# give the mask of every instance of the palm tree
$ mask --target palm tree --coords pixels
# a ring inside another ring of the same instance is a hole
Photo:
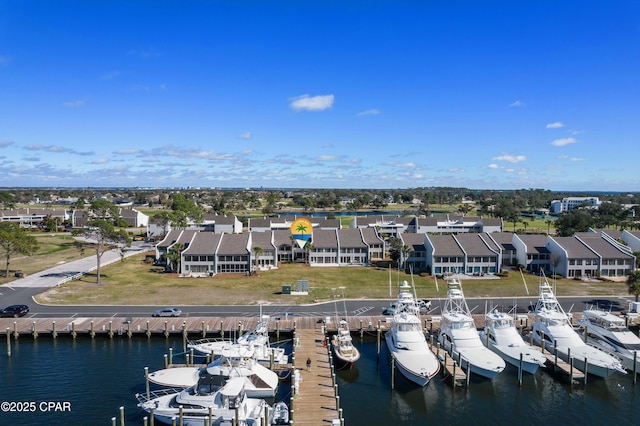
[[[548,227],[547,234],[548,236],[550,233],[550,228],[552,221],[553,220],[546,220],[545,223],[546,223]]]
[[[636,270],[631,272],[627,279],[627,282],[629,293],[635,296],[635,300],[637,303],[640,295],[640,270]]]
[[[526,234],[527,227],[529,223],[528,221],[522,221],[522,223],[524,227],[524,233]]]
[[[310,239],[306,241],[304,248],[306,252],[307,262],[307,264],[310,264],[310,252],[314,250],[314,247]]]
[[[184,249],[184,244],[176,243],[169,250],[166,256],[167,259],[170,263],[170,267],[172,271],[179,272],[180,268],[181,254]]]
[[[255,260],[255,264],[254,269],[255,267],[255,273],[257,274],[259,269],[258,268],[258,264],[259,256],[263,253],[263,249],[261,247],[257,246],[256,246],[254,247],[253,248],[254,256]]]

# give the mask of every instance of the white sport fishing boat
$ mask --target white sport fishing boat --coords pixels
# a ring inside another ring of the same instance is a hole
[[[585,343],[583,339],[574,329],[570,322],[569,317],[564,311],[555,296],[553,289],[545,278],[540,284],[539,296],[534,313],[534,321],[532,325],[533,340],[537,344],[542,345],[552,353],[557,352],[558,357],[567,362],[573,357],[574,366],[579,370],[595,376],[606,377],[616,372],[624,374],[626,373],[622,365],[618,359],[607,353]]]
[[[332,336],[331,342],[334,354],[338,362],[349,367],[353,366],[354,363],[360,359],[360,352],[353,344],[352,338],[347,320],[340,320],[338,324],[338,329],[336,334]]]
[[[174,424],[178,422],[185,426],[202,426],[206,425],[221,426],[227,425],[258,426],[266,426],[271,423],[272,411],[268,404],[262,399],[248,398],[244,390],[244,381],[240,378],[229,379],[223,386],[211,377],[200,379],[197,385],[183,390],[163,390],[150,392],[148,399],[145,393],[135,395],[139,401],[138,407],[148,412],[153,409],[154,419],[165,424]]]
[[[506,313],[495,311],[485,314],[485,329],[479,332],[480,339],[487,347],[499,355],[508,363],[528,373],[535,374],[539,367],[544,366],[546,358],[543,354],[524,341],[521,335],[518,331],[513,317]]]
[[[243,347],[236,346],[223,350],[221,356],[205,367],[175,367],[161,370],[148,374],[149,381],[162,386],[175,387],[190,387],[196,385],[198,381],[208,376],[217,378],[221,380],[241,377],[244,381],[244,392],[251,398],[271,398],[275,397],[279,381],[278,375],[273,371],[257,363],[251,351]]]
[[[268,323],[269,319],[269,315],[261,315],[261,318],[254,329],[250,330],[243,334],[235,341],[215,339],[203,339],[189,342],[187,347],[202,355],[210,355],[214,358],[220,356],[224,350],[234,345],[242,346],[252,351],[257,361],[266,366],[270,366],[271,362],[282,365],[287,364],[289,360],[285,352],[284,348],[276,347],[272,347],[269,342]]]
[[[587,343],[599,348],[616,356],[621,362],[624,368],[633,372],[640,373],[640,338],[630,331],[622,318],[611,313],[595,309],[583,310],[583,317],[577,322],[582,328],[587,335]]]
[[[393,319],[393,324],[385,336],[387,346],[394,359],[395,364],[401,373],[407,378],[420,386],[425,386],[439,372],[440,364],[434,353],[430,349],[423,332],[419,312],[419,306],[412,292],[412,287],[404,280],[400,287]]]
[[[452,277],[448,282],[447,298],[443,309],[442,318],[438,340],[441,345],[460,366],[467,372],[491,379],[504,370],[506,365],[504,359],[484,346],[480,338],[463,293],[460,281]]]

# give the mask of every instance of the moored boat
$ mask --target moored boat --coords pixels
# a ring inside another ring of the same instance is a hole
[[[528,373],[535,374],[538,369],[545,364],[546,358],[541,352],[530,345],[526,343],[516,328],[514,318],[508,314],[494,310],[495,311],[485,314],[485,328],[479,332],[480,338],[484,345],[499,355],[508,363]]]
[[[574,366],[580,371],[600,377],[607,377],[614,373],[626,373],[620,361],[615,357],[586,343],[574,329],[570,322],[569,316],[565,312],[556,298],[553,289],[545,278],[539,285],[539,298],[535,308],[532,329],[533,339],[536,344],[542,345],[552,353],[557,353],[558,357],[564,361],[569,362],[573,358]]]
[[[390,329],[385,336],[386,345],[394,359],[395,366],[407,378],[420,386],[425,386],[439,372],[440,364],[434,353],[430,349],[423,332],[419,312],[419,306],[414,297],[411,286],[404,280],[400,287],[392,324]]]
[[[230,347],[235,345],[244,347],[252,351],[256,360],[263,365],[268,366],[272,363],[282,365],[287,364],[289,360],[284,348],[271,346],[269,339],[268,327],[269,315],[261,315],[260,319],[254,328],[241,335],[234,343],[234,341],[215,339],[202,339],[189,342],[187,347],[202,355],[210,355],[215,358],[221,355],[223,351]]]
[[[137,394],[140,408],[148,412],[153,411],[154,419],[165,424],[174,424],[180,418],[179,423],[185,426],[202,426],[206,425],[219,426],[232,424],[246,426],[265,426],[271,423],[271,409],[265,401],[261,399],[248,398],[244,390],[244,381],[240,378],[229,379],[222,387],[219,382],[209,377],[200,379],[197,385],[183,390],[163,390],[150,392],[149,398],[144,394]]]
[[[233,346],[222,351],[221,356],[205,367],[176,367],[159,370],[148,375],[149,381],[163,386],[176,387],[188,387],[193,386],[200,380],[207,377],[226,378],[242,378],[244,382],[244,392],[251,398],[271,398],[275,396],[279,382],[278,374],[258,363],[253,356],[252,352],[243,347]]]
[[[589,309],[582,312],[582,318],[576,322],[581,326],[583,335],[586,333],[587,339],[587,343],[599,348],[618,357],[624,368],[630,371],[640,373],[640,338],[633,333],[626,325],[622,318],[611,313],[595,309]]]
[[[360,359],[360,352],[353,344],[352,338],[347,320],[339,320],[337,333],[332,336],[331,342],[334,355],[338,362],[349,367],[353,366],[354,363]]]
[[[468,374],[472,373],[490,379],[503,371],[506,365],[504,359],[484,346],[480,339],[479,335],[463,294],[461,282],[457,278],[451,277],[447,284],[447,298],[443,309],[442,318],[438,340],[442,346],[449,354]]]

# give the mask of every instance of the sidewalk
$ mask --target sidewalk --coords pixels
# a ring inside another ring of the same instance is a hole
[[[70,262],[63,263],[56,266],[16,280],[2,285],[0,287],[19,288],[48,288],[56,286],[72,279],[76,276],[85,274],[97,270],[96,255],[90,256]],[[103,267],[121,260],[120,249],[116,249],[105,252],[102,256],[101,267]],[[128,257],[148,250],[149,247],[143,246],[134,246],[125,248],[124,257]]]

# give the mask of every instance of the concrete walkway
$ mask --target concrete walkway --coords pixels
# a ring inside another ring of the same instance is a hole
[[[89,256],[70,262],[66,262],[40,272],[30,275],[24,277],[2,285],[0,287],[17,288],[48,288],[56,286],[70,280],[79,275],[95,271],[97,268],[96,255]],[[114,249],[104,253],[101,260],[101,267],[102,267],[121,260],[120,249]],[[154,246],[146,244],[134,244],[130,247],[125,248],[123,256],[127,257],[148,251]]]

